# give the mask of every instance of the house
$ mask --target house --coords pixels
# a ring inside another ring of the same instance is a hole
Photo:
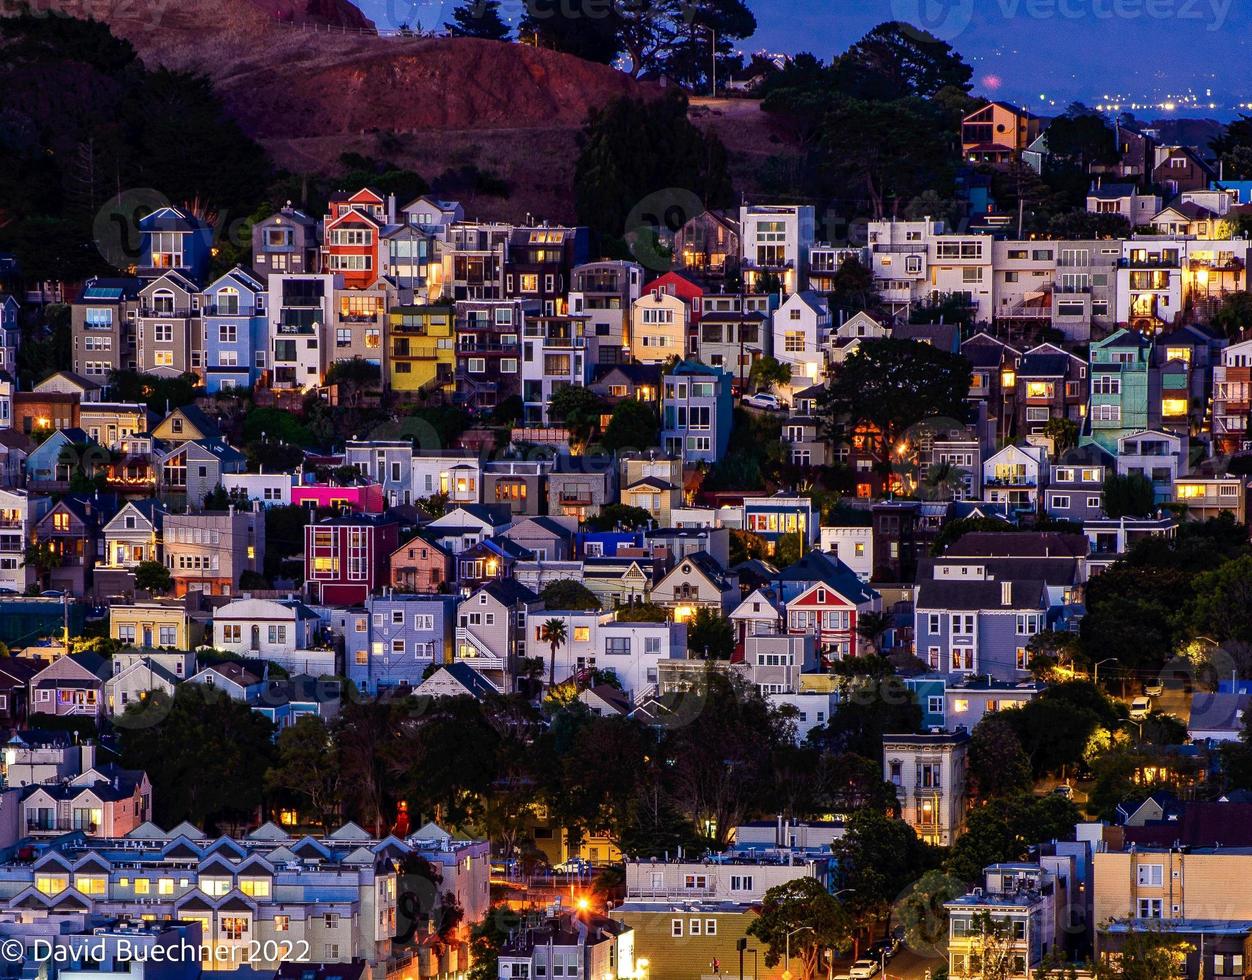
[[[547,473],[548,513],[555,518],[571,519],[579,523],[597,515],[604,505],[618,502],[617,471],[616,460],[611,457],[601,458],[584,455],[579,457],[558,456],[555,467]]]
[[[106,379],[112,370],[136,369],[135,353],[129,342],[134,341],[140,279],[129,277],[93,277],[85,283],[76,301],[71,304],[71,369],[78,374],[99,381]]]
[[[831,659],[842,658],[864,652],[866,642],[857,633],[858,615],[881,610],[881,597],[837,558],[820,551],[810,551],[797,562],[778,572],[776,592],[787,614],[787,631],[794,635],[812,635],[817,637],[819,651]]]
[[[258,379],[263,368],[268,335],[266,309],[267,289],[263,281],[237,266],[205,287],[201,296],[204,338],[204,373],[206,389],[209,393],[240,388],[250,388]]]
[[[674,357],[683,358],[688,350],[688,328],[694,314],[683,297],[665,291],[652,284],[632,305],[628,348],[631,355],[642,364],[660,364]]]
[[[452,555],[442,547],[419,535],[412,538],[397,548],[388,559],[390,570],[389,581],[392,587],[404,592],[428,593],[441,592],[452,579],[454,574]]]
[[[901,816],[924,842],[945,846],[951,845],[964,830],[968,803],[966,793],[967,756],[970,736],[967,732],[919,734],[887,734],[883,736],[884,778],[895,787],[901,806]]]
[[[733,276],[738,270],[741,253],[739,221],[736,214],[715,210],[706,210],[687,220],[674,234],[673,249],[676,268],[688,276],[701,280],[718,280]]]
[[[1022,153],[1032,144],[1042,131],[1042,120],[1025,110],[1005,102],[992,101],[968,114],[962,119],[961,130],[962,157],[969,162],[990,164],[999,167],[1006,167],[1019,160]]]
[[[394,224],[394,198],[389,200],[373,189],[367,187],[350,194],[341,192],[332,195],[328,203],[328,211],[323,220],[323,271],[342,276],[345,289],[369,289],[381,273],[383,264],[381,240],[382,230],[389,224]]]
[[[742,279],[746,288],[753,292],[768,292],[772,276],[779,280],[783,292],[788,295],[806,287],[810,248],[815,244],[816,215],[813,205],[760,205],[742,204],[739,210]]]
[[[525,326],[521,367],[523,410],[523,425],[545,427],[551,424],[548,408],[553,394],[565,387],[586,387],[591,379],[594,365],[599,360],[598,339],[589,330],[589,318],[579,315],[539,315],[529,318]]]
[[[429,538],[454,555],[477,544],[486,538],[499,536],[511,526],[512,519],[507,506],[492,504],[465,504],[452,507],[442,516],[423,526],[423,536]]]
[[[507,508],[507,512],[514,517],[539,515],[546,504],[546,475],[553,465],[549,459],[500,459],[487,462],[483,465],[483,499],[485,503]]]
[[[329,726],[338,717],[343,695],[341,682],[328,674],[334,669],[333,657],[328,661],[316,660],[319,677],[305,672],[297,672],[286,678],[268,680],[258,698],[249,703],[252,710],[271,721],[279,732],[295,725],[305,716],[318,718]]]
[[[139,288],[139,305],[137,325],[136,364],[139,372],[174,378],[189,371],[202,375],[204,365],[203,332],[200,290],[196,279],[172,268]]]
[[[455,660],[465,661],[504,691],[512,690],[516,669],[525,650],[530,617],[543,615],[544,604],[538,595],[517,581],[507,579],[488,582],[457,604],[455,639]]]
[[[529,301],[538,303],[542,315],[564,315],[573,269],[589,259],[590,229],[582,226],[570,227],[540,225],[515,227],[511,231],[505,256],[505,295],[525,297]]]
[[[629,319],[633,305],[643,292],[644,268],[636,262],[621,260],[607,260],[580,264],[573,269],[569,300],[569,313],[586,317],[588,325],[587,336],[595,336],[600,353],[600,362],[609,364],[619,361],[629,332]]]
[[[109,514],[94,497],[80,497],[69,495],[63,497],[33,524],[31,544],[47,544],[55,562],[48,575],[48,587],[58,589],[77,595],[86,595],[95,566],[103,556],[104,543],[101,525]]]
[[[299,483],[290,489],[291,504],[309,509],[326,509],[371,514],[381,514],[386,508],[383,490],[379,484],[359,480],[344,482],[336,480],[326,483]]]
[[[28,719],[30,700],[29,682],[42,668],[37,661],[11,657],[4,659],[0,666],[0,724],[15,728],[24,724]]]
[[[830,465],[832,458],[829,442],[825,434],[825,420],[821,417],[820,408],[825,385],[813,385],[793,393],[791,412],[785,420],[783,433],[785,442],[789,448],[789,461],[793,466],[808,467],[820,467]]]
[[[1186,506],[1185,519],[1203,521],[1229,512],[1239,524],[1244,521],[1247,513],[1247,486],[1244,478],[1232,475],[1220,477],[1208,477],[1192,476],[1175,478],[1172,497],[1175,502]]]
[[[402,396],[412,396],[437,389],[451,391],[455,383],[456,358],[455,353],[455,308],[450,304],[396,306],[389,312],[388,329],[389,347],[388,356],[388,383],[392,391]]]
[[[470,409],[490,409],[522,393],[520,362],[522,351],[520,339],[530,318],[540,315],[542,308],[534,299],[486,300],[459,300],[456,305],[456,344],[455,397]]]
[[[200,684],[221,691],[233,700],[248,702],[255,701],[260,695],[266,684],[266,678],[261,674],[255,673],[252,667],[234,661],[224,661],[209,664],[187,679],[187,683]],[[264,674],[268,674],[268,664],[258,665]]]
[[[111,717],[124,713],[129,706],[140,703],[153,692],[160,691],[170,697],[174,696],[176,686],[184,679],[174,674],[152,656],[131,660],[129,665],[113,673],[104,683],[104,697],[106,714]]]
[[[1212,435],[1216,450],[1221,453],[1229,454],[1252,447],[1252,436],[1248,436],[1249,407],[1252,402],[1252,338],[1230,344],[1221,351],[1219,363],[1214,367],[1212,419]]]
[[[1116,445],[1117,473],[1122,476],[1142,475],[1151,481],[1158,504],[1175,498],[1175,485],[1179,475],[1187,466],[1186,441],[1175,434],[1158,430],[1144,429],[1119,436]]]
[[[311,650],[317,641],[320,623],[318,615],[298,600],[276,600],[245,598],[231,601],[219,606],[213,613],[213,645],[215,649],[247,657],[259,658],[285,664],[299,657],[299,652]]]
[[[1150,404],[1151,354],[1153,345],[1151,339],[1138,331],[1122,328],[1104,340],[1093,343],[1090,348],[1091,388],[1088,416],[1089,434],[1083,438],[1094,441],[1110,452],[1116,452],[1118,441],[1123,435],[1154,427],[1159,420],[1154,419]]]
[[[868,581],[873,575],[873,536],[872,527],[867,524],[844,524],[820,527],[820,550],[833,556],[850,569],[863,581]]]
[[[142,562],[161,561],[160,544],[166,510],[155,498],[127,502],[103,527],[104,553],[103,567],[111,569],[123,569],[132,570]]]
[[[987,915],[1004,928],[1004,977],[1008,980],[1029,980],[1048,958],[1064,954],[1065,928],[1073,928],[1066,917],[1079,895],[1073,873],[1074,860],[1061,858],[1062,864],[1056,870],[1029,863],[1000,863],[984,868],[984,885],[944,903],[948,918],[949,937],[947,947],[949,969],[952,976],[967,976],[978,969],[984,949],[981,923]],[[1039,861],[1050,863],[1053,859],[1042,855]]]
[[[99,720],[103,708],[103,686],[109,675],[109,666],[104,659],[95,654],[83,653],[63,655],[31,677],[29,681],[31,714],[46,714],[60,716],[85,716]]]
[[[811,549],[817,541],[820,514],[815,512],[812,499],[807,496],[790,494],[780,491],[774,495],[763,497],[745,497],[743,503],[743,523],[746,530],[759,536],[774,548],[783,537],[790,535],[798,535],[802,550]]]
[[[651,403],[659,402],[661,378],[660,367],[655,364],[600,364],[595,366],[591,383],[587,387],[611,405],[615,405],[623,400],[631,399]],[[602,428],[607,426],[607,419],[602,419]]]
[[[551,917],[538,925],[526,927],[510,938],[500,950],[497,977],[502,980],[518,977],[566,975],[620,980],[635,976],[633,930],[619,921],[585,912],[565,911]]]
[[[449,506],[482,503],[481,465],[478,455],[472,451],[451,449],[412,451],[408,441],[397,445],[397,451],[402,454],[406,446],[410,451],[412,501],[405,497],[400,502],[410,502],[440,494],[447,496]],[[374,478],[383,483],[385,489],[391,489],[383,478],[374,473]],[[398,457],[387,461],[394,472]],[[348,451],[351,456],[353,444],[349,443]],[[376,457],[379,451],[375,447],[373,451]]]
[[[193,637],[185,601],[171,602],[140,602],[128,604],[114,603],[109,604],[109,635],[121,645],[149,651],[157,647],[178,650],[189,650],[200,637]]]
[[[272,274],[316,272],[319,266],[318,221],[287,202],[279,211],[253,224],[251,229],[253,269],[257,278],[263,282]]]
[[[740,594],[736,582],[714,558],[705,552],[696,552],[682,557],[653,587],[652,602],[669,609],[676,622],[685,622],[702,609],[726,616],[739,602]]]
[[[699,462],[714,463],[723,458],[728,448],[731,428],[733,424],[732,379],[730,374],[694,361],[682,361],[663,377],[661,444],[667,454],[692,463]]]
[[[342,278],[332,275],[287,273],[269,275],[267,347],[265,354],[267,370],[262,380],[277,389],[306,391],[320,384],[329,365],[329,342],[328,327],[335,315],[333,304],[337,288],[342,287]]]
[[[1118,215],[1127,220],[1131,231],[1153,224],[1153,219],[1162,208],[1160,195],[1140,193],[1136,183],[1113,182],[1096,184],[1086,194],[1086,210],[1091,213],[1106,215]]]
[[[771,352],[770,319],[764,314],[753,311],[726,311],[706,310],[701,320],[697,336],[696,353],[699,360],[710,366],[727,370],[735,379],[739,390],[746,390],[753,364]]]
[[[22,825],[31,837],[44,837],[77,832],[89,837],[118,839],[150,819],[152,814],[152,788],[147,774],[140,770],[126,770],[109,764],[88,769],[66,783],[28,786],[21,795]],[[77,866],[75,878],[78,889],[85,887],[82,880],[99,868],[89,864]]]
[[[1205,189],[1219,176],[1208,163],[1202,159],[1194,148],[1187,146],[1155,146],[1151,174],[1151,183],[1162,188],[1165,195],[1170,198],[1188,191]]]
[[[1052,344],[1045,343],[1025,351],[1016,367],[1016,382],[1014,391],[1015,431],[1021,438],[1043,435],[1049,420],[1066,419],[1081,427],[1088,399],[1088,366],[1084,360]]]
[[[794,388],[806,388],[826,380],[827,354],[830,346],[832,319],[828,303],[823,295],[808,290],[801,290],[789,296],[772,315],[772,349],[774,358],[780,362],[790,366],[792,376],[790,384]]]
[[[0,587],[22,594],[33,580],[32,569],[25,560],[25,549],[35,526],[52,505],[50,498],[30,495],[25,489],[0,489]]]
[[[229,495],[242,495],[249,504],[256,504],[262,507],[287,506],[291,503],[291,496],[294,474],[287,472],[265,472],[263,463],[260,472],[226,473],[222,475],[222,486]]]
[[[164,561],[174,580],[174,594],[181,597],[190,591],[200,591],[209,595],[230,596],[237,594],[243,574],[250,572],[259,576],[263,573],[265,552],[265,519],[263,510],[255,505],[253,510],[241,510],[232,506],[226,511],[203,511],[192,513],[168,513],[163,517],[162,544]]]
[[[75,477],[92,479],[108,460],[108,453],[90,440],[82,429],[74,427],[52,431],[28,456],[26,463],[26,484],[30,490],[50,492],[66,491]]]
[[[80,426],[93,441],[111,450],[120,450],[125,442],[137,434],[146,433],[151,427],[156,417],[143,402],[129,403],[90,401],[81,404],[79,414]]]
[[[1041,491],[1048,475],[1048,461],[1046,448],[1026,444],[1020,445],[1009,444],[983,462],[983,482],[985,498],[990,504],[1002,504],[1014,510],[1035,512],[1042,502]]]
[[[182,442],[169,450],[154,452],[154,465],[158,495],[172,508],[201,506],[209,494],[222,484],[227,474],[243,472],[246,467],[246,459],[241,453],[225,443],[204,440]]]
[[[956,674],[984,674],[1000,680],[1017,681],[1029,677],[1029,641],[1047,626],[1050,602],[1045,582],[1037,579],[985,578],[971,575],[924,580],[918,585],[914,615],[914,640],[916,653],[932,670]]]
[[[1245,715],[1252,704],[1252,696],[1241,693],[1219,693],[1197,692],[1192,695],[1191,710],[1187,727],[1188,735],[1193,742],[1215,742],[1238,741],[1245,730]]]
[[[175,270],[193,279],[202,281],[209,265],[212,250],[213,228],[191,212],[167,204],[139,219],[138,225],[141,253],[137,264],[142,275],[158,274],[164,270]]]
[[[574,528],[556,518],[539,516],[524,518],[516,522],[500,536],[528,551],[537,561],[564,561],[572,557]]]
[[[451,663],[440,665],[414,688],[413,695],[419,697],[470,696],[479,701],[498,693],[498,688],[472,667],[468,661],[456,661]]]
[[[518,562],[532,560],[534,556],[530,551],[501,535],[497,538],[488,538],[458,553],[454,560],[457,584],[462,594],[467,594],[489,580],[505,580],[513,577],[513,570]]]
[[[305,526],[305,588],[313,602],[320,604],[345,605],[360,604],[377,588],[390,579],[390,560],[399,544],[399,522],[386,515],[357,514],[325,519]]]
[[[1043,500],[1043,510],[1050,518],[1078,523],[1101,518],[1103,514],[1103,484],[1108,475],[1114,472],[1116,463],[1113,457],[1093,443],[1083,447],[1072,448],[1059,455],[1057,463],[1051,465],[1047,488]]]

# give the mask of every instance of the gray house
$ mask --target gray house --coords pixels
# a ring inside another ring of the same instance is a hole
[[[446,664],[452,660],[457,599],[452,595],[392,595],[369,597],[363,608],[351,609],[342,614],[346,672],[349,679],[365,694],[375,695],[386,689],[404,686],[415,688],[421,684],[425,670],[433,664]]]
[[[540,514],[547,502],[545,488],[547,471],[553,467],[549,461],[539,460],[500,460],[486,463],[482,472],[483,503],[507,505],[510,514],[516,516]]]
[[[981,580],[936,579],[922,582],[918,587],[914,618],[916,654],[935,671],[960,676],[979,674],[1006,681],[1029,679],[1029,655],[1027,648],[1031,638],[1047,626],[1048,600],[1045,583],[1038,580]]]
[[[530,551],[539,562],[566,561],[573,556],[573,532],[577,526],[575,522],[544,516],[522,518],[516,522],[501,536]]]
[[[388,505],[412,504],[413,472],[413,454],[412,441],[407,440],[396,440],[348,441],[345,446],[345,464],[354,467],[366,478],[381,485]]]
[[[1081,523],[1103,517],[1103,484],[1107,475],[1114,472],[1116,461],[1111,455],[1096,444],[1092,444],[1067,450],[1051,468],[1051,476],[1044,494],[1044,510],[1050,518]]]
[[[207,440],[196,440],[183,443],[158,455],[156,462],[157,487],[159,496],[168,507],[175,509],[188,505],[200,507],[206,496],[222,483],[223,474],[245,472],[246,460],[242,454],[226,444]]]
[[[563,457],[558,459],[557,466],[548,474],[547,495],[547,510],[550,515],[574,519],[577,523],[597,515],[603,505],[618,502],[617,468],[612,457],[606,457],[599,466],[594,457],[584,456],[574,459]]]

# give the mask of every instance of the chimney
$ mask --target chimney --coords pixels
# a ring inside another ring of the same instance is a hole
[[[1012,605],[1012,582],[1004,579],[1001,583],[1001,601],[1002,605],[1007,607]]]

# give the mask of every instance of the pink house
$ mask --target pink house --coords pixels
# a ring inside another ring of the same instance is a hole
[[[291,503],[297,505],[339,509],[346,508],[355,513],[380,514],[385,510],[384,493],[380,484],[371,483],[362,485],[340,486],[325,484],[309,484],[293,486],[291,493]]]

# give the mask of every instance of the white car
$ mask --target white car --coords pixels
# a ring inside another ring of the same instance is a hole
[[[879,968],[879,961],[872,959],[861,959],[854,962],[849,969],[849,977],[853,980],[868,980],[878,972]]]
[[[1145,696],[1141,696],[1133,699],[1130,706],[1129,717],[1133,720],[1140,721],[1147,718],[1151,709],[1151,699]]]
[[[1163,684],[1160,679],[1154,679],[1145,683],[1144,688],[1145,695],[1149,697],[1160,697],[1163,693]]]
[[[745,396],[742,400],[744,404],[757,408],[768,410],[781,410],[787,407],[775,394],[767,392],[758,392]]]

